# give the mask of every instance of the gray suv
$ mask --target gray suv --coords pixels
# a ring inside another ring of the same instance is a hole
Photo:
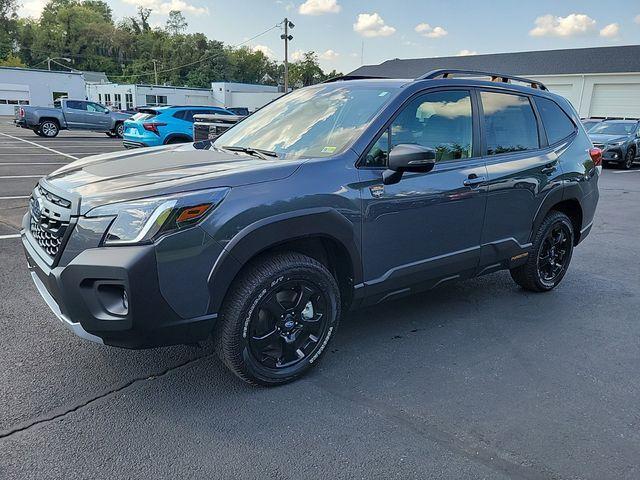
[[[294,380],[318,362],[337,329],[341,314],[350,308],[372,305],[458,280],[506,269],[523,289],[542,293],[555,288],[566,274],[573,250],[591,230],[598,197],[601,152],[593,147],[570,103],[531,80],[492,74],[493,81],[478,80],[479,72],[435,71],[413,81],[344,77],[295,91],[269,104],[213,141],[91,156],[68,165],[37,182],[23,224],[22,239],[33,281],[51,309],[65,325],[83,338],[114,346],[140,348],[199,341],[213,335],[221,359],[239,377],[254,384],[275,385]]]
[[[603,151],[603,164],[615,163],[622,166],[626,169],[631,169],[634,163],[640,155],[640,121],[636,120],[604,120],[588,130],[588,134],[594,145]]]

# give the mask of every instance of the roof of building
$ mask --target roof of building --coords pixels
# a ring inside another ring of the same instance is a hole
[[[640,45],[621,46],[520,52],[463,56],[388,60],[378,65],[364,65],[353,71],[348,75],[362,75],[393,78],[415,78],[432,70],[444,68],[486,71],[514,75],[550,75],[604,73],[640,73]]]
[[[24,72],[38,72],[52,74],[80,75],[83,73],[79,71],[68,71],[54,70],[38,69],[30,68],[16,67],[12,67],[0,66],[0,69],[8,70],[12,70]]]
[[[85,79],[86,83],[91,84],[106,84],[111,83],[108,78],[105,72],[83,71],[82,73]]]

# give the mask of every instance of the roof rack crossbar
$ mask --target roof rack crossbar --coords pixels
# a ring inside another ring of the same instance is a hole
[[[440,77],[444,79],[448,78],[453,75],[479,76],[486,77],[490,77],[491,81],[508,83],[511,81],[515,81],[527,84],[533,89],[548,90],[548,88],[541,82],[527,78],[504,74],[470,70],[458,69],[438,69],[429,72],[417,78],[416,80],[435,79]]]

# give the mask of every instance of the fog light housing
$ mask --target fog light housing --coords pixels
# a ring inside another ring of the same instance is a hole
[[[105,311],[112,315],[123,317],[127,315],[129,311],[129,301],[127,291],[122,285],[106,284],[102,284],[97,287],[97,291],[100,302]]]

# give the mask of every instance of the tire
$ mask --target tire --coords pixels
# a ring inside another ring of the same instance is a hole
[[[123,138],[124,134],[124,123],[122,122],[118,123],[117,123],[114,129],[114,137],[121,138]]]
[[[544,292],[552,290],[562,281],[568,269],[572,256],[575,235],[571,221],[565,214],[557,211],[551,211],[544,220],[536,232],[531,251],[526,263],[510,270],[513,280],[524,289],[535,292]],[[563,234],[563,242],[553,243],[559,240],[559,231]]]
[[[116,138],[116,134],[113,134],[115,133],[108,131],[110,132],[105,132],[106,135],[111,138]]]
[[[41,136],[48,138],[53,138],[57,136],[59,132],[59,126],[56,121],[50,120],[42,120],[39,125],[39,131]]]
[[[628,170],[632,168],[634,163],[635,157],[635,149],[631,146],[627,151],[624,162],[623,163],[623,167]]]
[[[218,356],[231,371],[243,380],[253,385],[274,386],[290,382],[299,378],[317,363],[338,326],[340,315],[340,294],[336,280],[323,264],[305,255],[293,252],[284,252],[261,257],[249,264],[230,287],[214,332],[214,339]]]
[[[43,136],[41,132],[40,133],[40,128],[39,126],[35,128],[34,127],[33,131],[35,134],[42,137]]]

